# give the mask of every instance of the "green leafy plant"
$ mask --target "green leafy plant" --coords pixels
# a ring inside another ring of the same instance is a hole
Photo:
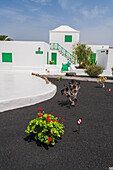
[[[6,35],[0,35],[0,41],[13,41],[13,39],[7,37],[9,36]]]
[[[49,64],[53,64],[55,62],[53,61],[49,61]]]
[[[86,44],[82,44],[78,43],[77,44],[72,46],[73,50],[72,51],[72,56],[75,62],[77,61],[78,65],[79,63],[79,68],[84,68],[88,65],[92,65],[93,63],[93,58],[90,56],[93,56],[93,52],[90,47],[87,47]]]
[[[103,72],[103,68],[97,65],[90,65],[89,67],[88,65],[85,71],[85,73],[86,73],[90,76],[97,76]]]
[[[107,78],[107,77],[102,76],[97,79],[97,83],[103,86],[104,89],[105,85],[106,84],[104,84]]]
[[[55,139],[58,139],[56,138],[61,137],[61,134],[64,134],[64,127],[63,122],[66,120],[62,119],[62,121],[61,119],[62,123],[59,122],[61,118],[62,117],[57,118],[59,117],[54,117],[52,111],[50,114],[46,114],[43,110],[43,113],[41,108],[39,108],[37,109],[38,113],[38,117],[37,118],[30,121],[28,127],[27,125],[27,130],[24,131],[27,133],[31,133],[35,134],[35,140],[38,140],[48,145],[50,144],[55,145]]]
[[[111,68],[112,72],[112,76],[113,74],[113,67]]]
[[[58,77],[57,76],[57,81],[61,81],[62,80],[62,76]]]

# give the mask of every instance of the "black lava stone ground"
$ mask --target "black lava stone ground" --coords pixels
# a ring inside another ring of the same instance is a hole
[[[33,106],[17,109],[0,113],[0,170],[108,170],[108,168],[113,166],[113,91],[109,92],[109,88],[113,89],[113,83],[106,83],[105,89],[101,88],[96,82],[81,82],[81,89],[79,90],[78,99],[75,107],[71,107],[69,104],[68,99],[60,94],[60,90],[64,88],[64,84],[68,84],[71,80],[64,80],[60,82],[57,82],[56,79],[48,79],[57,85],[58,90],[55,96],[51,99],[47,101],[37,104]],[[54,147],[48,147],[48,149],[45,145],[41,145],[38,141],[37,144],[25,131],[29,121],[37,116],[37,108],[42,108],[46,113],[53,112],[55,116],[59,116],[63,119],[65,119],[64,126],[65,124],[65,132],[61,139],[57,140],[57,142]],[[78,118],[82,118],[83,122],[80,128],[80,131],[79,135],[76,131]]]

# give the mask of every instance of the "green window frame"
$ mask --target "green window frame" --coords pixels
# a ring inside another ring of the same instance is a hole
[[[2,62],[12,62],[12,53],[2,53]]]
[[[65,35],[65,42],[72,42],[72,35]]]
[[[37,51],[34,53],[39,54],[43,54],[43,51]]]

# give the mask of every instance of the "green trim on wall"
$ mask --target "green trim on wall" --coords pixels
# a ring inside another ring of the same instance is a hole
[[[47,64],[49,64],[49,52],[47,52]]]
[[[72,35],[65,35],[65,42],[72,42]]]
[[[101,53],[104,52],[106,51],[101,51]]]
[[[12,53],[2,53],[2,62],[12,62]]]
[[[37,51],[34,53],[39,54],[43,54],[43,51]]]

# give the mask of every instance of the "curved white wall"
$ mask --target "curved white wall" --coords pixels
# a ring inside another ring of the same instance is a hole
[[[54,84],[46,84],[46,81],[40,77],[34,76],[27,72],[9,71],[0,71],[0,93],[0,112],[7,111],[5,110],[10,110],[18,108],[32,105],[49,99],[53,97],[56,94],[57,88]]]

